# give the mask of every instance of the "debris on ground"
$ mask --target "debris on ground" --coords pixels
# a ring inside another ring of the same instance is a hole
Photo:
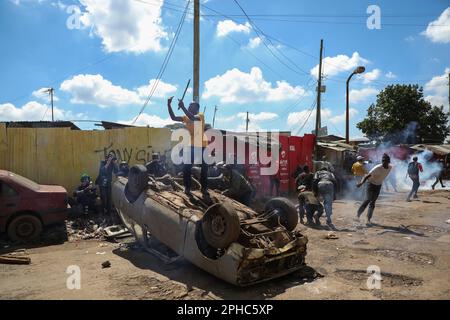
[[[106,261],[101,264],[102,268],[107,268],[111,267],[111,265],[110,261],[106,260],[108,261]]]
[[[104,228],[105,236],[107,238],[118,238],[116,239],[127,237],[133,236],[132,235],[125,226],[121,225],[114,225],[112,226],[111,226]]]
[[[21,265],[26,264],[30,264],[31,262],[31,258],[29,257],[21,256],[17,256],[10,254],[6,255],[4,255],[0,256],[0,263],[3,264],[19,264]]]
[[[333,232],[328,232],[326,236],[324,237],[327,239],[339,239],[339,237]]]
[[[114,214],[110,215],[102,214],[92,214],[94,215],[82,216],[78,217],[72,220],[66,221],[66,225],[67,233],[69,241],[85,240],[90,239],[103,239],[106,234],[104,231],[105,228],[116,225],[118,221],[118,217]]]
[[[450,219],[445,221],[447,222],[445,223],[450,224]]]

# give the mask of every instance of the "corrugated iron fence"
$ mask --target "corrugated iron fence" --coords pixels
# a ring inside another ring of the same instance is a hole
[[[64,186],[70,193],[79,183],[80,174],[87,172],[94,181],[98,173],[99,163],[109,151],[114,151],[119,161],[124,160],[131,165],[139,163],[144,164],[150,160],[153,152],[157,152],[161,154],[169,152],[171,147],[170,137],[172,132],[166,128],[128,128],[99,131],[80,131],[67,128],[6,128],[4,123],[0,123],[0,169],[9,170],[33,180],[41,184],[56,184]]]

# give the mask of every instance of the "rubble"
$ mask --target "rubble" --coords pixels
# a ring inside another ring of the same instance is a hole
[[[115,225],[119,222],[119,218],[114,214],[110,215],[102,214],[92,214],[94,215],[82,216],[78,217],[71,220],[66,221],[67,236],[69,241],[85,240],[90,239],[105,239],[105,228]]]

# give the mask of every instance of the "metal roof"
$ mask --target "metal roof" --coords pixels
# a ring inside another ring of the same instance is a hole
[[[423,144],[418,144],[410,147],[412,149],[420,151],[429,150],[436,154],[441,155],[446,155],[450,154],[450,144],[435,145]]]

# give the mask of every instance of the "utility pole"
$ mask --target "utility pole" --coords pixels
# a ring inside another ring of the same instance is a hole
[[[48,92],[50,96],[51,108],[52,118],[52,122],[54,122],[54,97],[53,99],[54,92],[54,88],[51,87],[47,89],[43,92]]]
[[[200,15],[199,0],[194,0],[194,38],[193,71],[193,76],[194,80],[193,87],[193,101],[199,103],[199,80],[200,58],[200,38],[199,40],[200,34]]]
[[[217,105],[215,105],[213,119],[212,126],[214,129],[215,121],[216,113],[218,108]]]
[[[315,149],[315,157],[317,161],[318,159],[317,160],[318,153],[317,142],[319,134],[319,131],[321,127],[321,98],[322,76],[322,68],[323,46],[323,39],[321,39],[320,46],[320,55],[319,68],[318,79],[317,96],[316,117],[315,132],[316,136]]]
[[[246,132],[248,132],[248,125],[250,120],[249,119],[249,113],[247,110],[246,117]]]

